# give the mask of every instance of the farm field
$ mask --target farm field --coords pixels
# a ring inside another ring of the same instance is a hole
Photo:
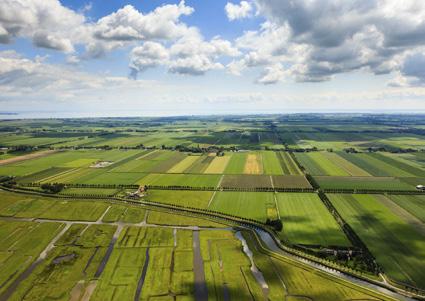
[[[269,290],[264,292],[250,269],[251,264],[234,232],[228,230],[210,231],[202,230],[197,234],[190,230],[167,228],[152,228],[129,226],[122,228],[110,255],[104,264],[112,236],[117,230],[116,226],[108,225],[87,225],[83,222],[71,225],[57,241],[46,257],[13,292],[13,298],[18,299],[27,294],[33,300],[48,298],[67,298],[64,296],[90,296],[90,300],[103,300],[107,297],[113,300],[120,300],[130,298],[140,293],[141,299],[170,292],[188,300],[193,298],[194,288],[193,280],[202,264],[208,296],[212,298],[223,293],[216,289],[226,284],[230,295],[250,294],[254,291],[259,301],[264,293],[268,294],[270,300],[280,300],[284,296],[299,290],[306,296],[313,296],[319,300],[327,300],[328,295],[355,297],[375,297],[373,293],[367,293],[360,288],[338,284],[338,289],[327,290],[322,286],[329,280],[325,277],[309,271],[297,264],[266,256],[255,251],[253,243],[247,235],[248,245],[254,253],[254,262],[262,271],[265,266],[270,267],[263,274]],[[0,236],[5,235],[21,227],[21,234],[27,234],[28,224],[38,224],[37,229],[45,226],[42,238],[49,240],[62,229],[60,223],[8,222],[0,221]],[[148,223],[152,214],[153,221],[161,221],[171,225],[182,226],[188,222],[203,226],[212,227],[224,227],[215,223],[182,216],[178,221],[175,215],[153,211],[148,213]],[[125,210],[138,208],[113,204],[108,210],[103,220],[114,221],[119,220]],[[18,194],[4,194],[4,198],[14,202],[20,199]],[[30,231],[31,243],[41,243],[34,231]],[[193,248],[193,241],[197,240],[199,235],[199,251]],[[196,251],[201,253],[201,262],[194,259]],[[316,283],[314,289],[306,290],[307,284]],[[285,286],[280,285],[276,279],[284,279]],[[144,277],[142,288],[139,290],[142,273]],[[37,254],[41,249],[32,248],[33,254]],[[309,280],[294,283],[300,277]],[[138,216],[145,216],[145,211],[139,211]],[[20,235],[17,239],[26,246]],[[138,223],[140,219],[126,222]],[[378,300],[388,300],[382,296]]]
[[[180,206],[189,207],[204,209],[208,208],[208,204],[213,195],[213,191],[184,191],[162,190],[149,190],[148,193],[147,198],[149,201],[162,203],[169,204],[175,204]]]
[[[280,218],[283,224],[283,229],[281,232],[281,238],[288,240],[292,243],[308,245],[335,246],[349,246],[350,244],[342,230],[323,204],[318,196],[314,194],[290,193],[277,193],[276,198],[277,205],[279,212]]]
[[[425,255],[425,235],[419,232],[389,208],[380,200],[381,196],[369,195],[344,195],[330,194],[329,198],[335,207],[342,216],[366,244],[379,263],[383,268],[385,273],[391,278],[398,281],[423,288],[425,284],[424,268],[422,259]]]
[[[253,188],[266,187],[264,188],[272,187],[271,176],[265,175],[224,175],[221,182],[221,187],[240,188]]]
[[[291,156],[288,152],[276,152],[276,156],[277,156],[281,166],[282,170],[285,175],[298,175],[302,174],[302,173],[297,165],[294,161]]]
[[[310,153],[300,153],[295,154],[296,158],[301,164],[301,165],[305,167],[306,171],[312,175],[319,175],[340,176],[349,176],[348,172],[339,166],[334,163],[334,161],[327,157],[326,153],[318,152],[312,152]]]
[[[325,189],[337,189],[372,190],[393,191],[397,190],[408,191],[415,191],[415,186],[407,183],[398,178],[388,177],[343,177],[321,176],[313,177],[321,187]]]
[[[389,195],[388,197],[395,203],[398,205],[425,224],[425,196],[421,195]]]
[[[63,299],[69,298],[69,296],[78,297],[83,295],[90,285],[90,281],[95,275],[97,269],[100,264],[115,230],[115,227],[102,225],[83,226],[74,224],[61,238],[56,244],[54,248],[42,264],[38,265],[32,272],[27,279],[21,283],[19,287],[11,297],[14,300],[22,299],[35,300],[64,298]]]
[[[107,209],[108,205],[102,202],[96,202],[72,200],[73,201],[51,199],[47,198],[27,196],[23,196],[16,194],[0,193],[3,199],[0,209],[0,216],[13,217],[43,218],[48,219],[78,220],[93,221],[97,220],[101,215]]]
[[[261,300],[263,297],[263,293],[259,284],[254,277],[250,270],[250,262],[246,256],[241,252],[241,242],[235,238],[233,233],[228,231],[202,231],[199,236],[205,279],[207,285],[208,297],[213,300],[220,299],[223,290],[227,291],[230,300],[240,299],[241,300]]]
[[[249,248],[253,253],[254,261],[257,266],[262,272],[269,286],[269,298],[272,300],[281,300],[285,295],[287,300],[291,300],[291,296],[298,296],[292,300],[316,300],[320,301],[339,300],[385,300],[385,297],[377,295],[371,291],[367,290],[360,290],[343,281],[340,281],[336,278],[330,278],[317,272],[313,273],[305,269],[303,265],[290,260],[285,260],[284,258],[268,257],[258,251],[258,247],[251,233],[245,232],[242,234],[246,238]],[[278,277],[279,281],[272,281]],[[280,286],[282,281],[285,287]]]
[[[146,215],[146,211],[144,208],[129,206],[119,205],[115,204],[109,207],[102,217],[102,221],[108,223],[117,222],[130,223],[134,223],[136,224],[145,221]]]
[[[189,295],[193,292],[193,287],[188,283],[193,282],[193,268],[190,264],[192,255],[191,240],[191,232],[177,231],[171,229],[126,227],[121,233],[109,260],[92,296],[92,300],[103,300],[107,299],[120,300],[138,299],[147,300],[155,296],[163,296],[171,293],[182,296]]]
[[[206,175],[178,174],[149,174],[137,181],[137,183],[142,185],[163,186],[180,186],[203,187],[216,187],[220,179],[220,175]]]
[[[4,293],[7,287],[23,272],[35,261],[38,256],[53,238],[60,231],[63,226],[59,223],[39,224],[41,223],[13,221],[4,221],[0,220],[0,252],[1,256],[0,267],[1,267],[0,280],[2,284],[0,288],[0,294]]]
[[[267,218],[276,218],[276,205],[275,205],[273,193],[253,192],[217,192],[208,208],[217,211],[250,219],[252,219],[265,222]]]
[[[147,223],[151,224],[160,225],[171,226],[169,225],[178,226],[189,226],[193,227],[194,226],[210,228],[222,228],[226,226],[217,222],[206,219],[203,219],[191,216],[187,216],[173,213],[166,213],[166,212],[150,210],[147,216]]]
[[[264,168],[264,174],[272,175],[277,174],[275,175],[279,175],[283,174],[283,170],[281,165],[280,164],[278,157],[275,152],[271,151],[266,151],[262,153],[262,160]]]
[[[355,282],[327,269],[318,270],[306,259],[315,257],[324,265],[380,280],[368,270],[356,239],[349,240],[320,196],[325,193],[345,221],[373,254],[386,277],[425,290],[423,259],[425,255],[425,195],[417,185],[425,185],[425,123],[421,115],[321,114],[251,115],[55,119],[23,120],[0,120],[0,242],[0,300],[144,300],[148,301],[169,300],[320,300],[398,300],[360,286]],[[267,229],[277,242],[300,251],[301,256],[290,257],[268,241],[260,242],[250,227]],[[178,205],[180,209],[161,206],[155,203]],[[347,249],[355,251],[353,258]]]
[[[244,173],[245,163],[247,159],[247,154],[245,153],[233,153],[229,161],[225,170],[225,174],[242,174]]]
[[[211,162],[209,166],[205,169],[204,173],[209,174],[223,174],[230,160],[231,156],[232,155],[226,154],[222,156],[216,156]]]
[[[424,175],[422,171],[414,167],[395,160],[390,157],[384,156],[380,154],[368,154],[364,153],[358,154],[351,154],[339,153],[343,158],[347,160],[361,168],[370,174],[374,176],[386,176],[409,177],[415,177],[415,173]]]

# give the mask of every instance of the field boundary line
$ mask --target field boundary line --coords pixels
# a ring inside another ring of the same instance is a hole
[[[69,170],[66,170],[57,174],[52,175],[45,178],[41,179],[36,182],[38,182],[41,183],[39,182],[45,181],[51,179],[55,179],[53,178],[59,177],[65,174],[71,173],[81,168],[77,167],[75,168],[73,168]]]
[[[108,207],[98,219],[96,222],[101,222],[105,216],[112,206],[108,206]]]
[[[207,206],[207,208],[209,208],[216,194],[216,193],[220,186],[223,179],[224,175],[222,174],[216,188],[213,193],[211,197]]]
[[[270,180],[272,189],[274,190],[275,188],[273,180],[272,175],[269,176]]]
[[[11,164],[23,161],[34,159],[47,156],[54,153],[58,152],[58,150],[47,150],[39,152],[33,153],[32,153],[25,155],[14,157],[7,159],[0,160],[0,166]]]
[[[135,160],[139,160],[148,156],[149,155],[154,153],[158,151],[157,149],[156,149],[152,151],[142,155],[136,158]]]
[[[275,203],[276,211],[277,211],[278,219],[281,220],[280,212],[279,210],[276,194],[276,192],[273,193]]]
[[[403,220],[417,231],[425,235],[425,224],[415,216],[405,209],[398,204],[390,198],[384,195],[379,195],[375,198],[377,198],[379,202],[385,206],[394,214]]]

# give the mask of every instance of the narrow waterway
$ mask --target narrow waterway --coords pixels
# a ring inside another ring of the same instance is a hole
[[[369,282],[349,275],[327,267],[318,263],[309,260],[289,253],[283,250],[278,246],[276,242],[268,232],[259,229],[255,229],[255,231],[258,235],[264,244],[266,248],[274,252],[293,259],[297,261],[302,262],[310,266],[327,273],[343,279],[360,286],[368,288],[382,293],[402,301],[414,301],[415,299],[404,296],[379,285],[375,284]]]
[[[260,286],[262,289],[263,294],[266,300],[268,299],[269,291],[269,287],[262,273],[256,266],[253,259],[253,254],[248,245],[245,239],[240,231],[237,231],[235,235],[241,242],[242,244],[244,253],[247,255],[251,263],[251,271],[257,282]]]
[[[0,295],[0,301],[4,301],[8,300],[13,294],[22,281],[23,281],[34,271],[36,267],[42,263],[47,256],[50,250],[53,249],[54,245],[65,232],[70,228],[71,224],[67,223],[63,229],[57,234],[40,254],[37,260],[30,265],[24,272],[17,277],[2,295]]]
[[[195,301],[208,301],[208,295],[207,288],[205,280],[204,265],[201,253],[200,246],[199,231],[193,231],[193,254],[194,252],[193,261],[194,265],[195,295]]]
[[[141,294],[143,286],[147,272],[148,267],[150,258],[149,253],[149,248],[147,248],[146,251],[145,256],[145,260],[140,278],[139,279],[135,295],[134,300],[135,301],[139,301],[140,299]]]
[[[105,255],[102,260],[94,276],[95,278],[99,278],[103,271],[111,255],[115,244],[123,228],[123,226],[122,225],[118,225],[116,230],[110,243],[107,250]]]

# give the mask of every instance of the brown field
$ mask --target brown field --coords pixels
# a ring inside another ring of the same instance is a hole
[[[222,187],[239,188],[249,188],[272,187],[271,183],[270,176],[266,175],[224,175],[223,179],[220,186]]]
[[[38,152],[11,158],[2,160],[0,160],[0,166],[14,163],[31,159],[42,157],[49,155],[58,151],[54,150],[45,150],[47,151],[42,151]]]
[[[275,189],[276,188],[312,188],[308,181],[307,180],[304,176],[290,175],[274,175],[276,176],[272,176]]]
[[[244,173],[247,174],[262,174],[263,172],[261,157],[260,155],[256,154],[248,154],[247,157],[244,168]]]

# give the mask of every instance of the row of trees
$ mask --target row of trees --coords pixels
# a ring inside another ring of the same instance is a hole
[[[318,194],[319,197],[340,226],[343,231],[349,239],[351,241],[352,245],[358,248],[362,251],[360,255],[366,266],[369,271],[375,273],[377,276],[381,271],[381,267],[377,263],[374,257],[365,244],[350,226],[345,221],[330,201],[324,192],[320,190]]]

